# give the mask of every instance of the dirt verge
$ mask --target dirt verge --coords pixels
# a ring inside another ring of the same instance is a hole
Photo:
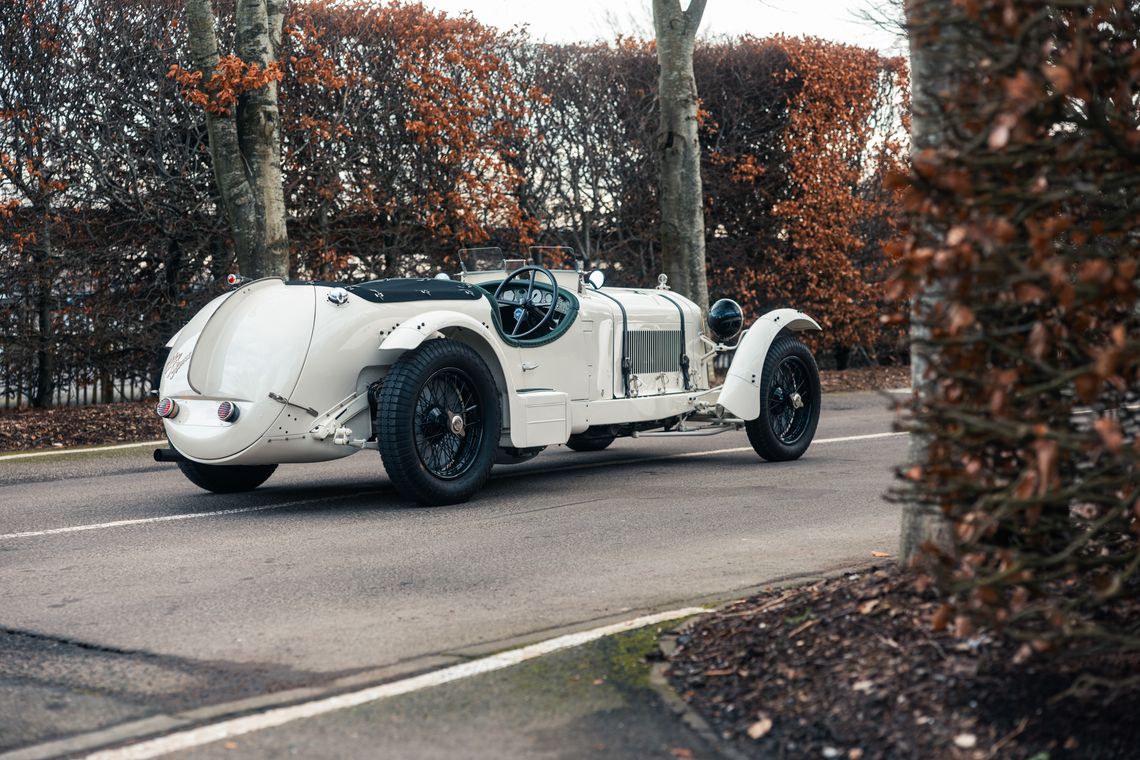
[[[43,449],[149,441],[164,438],[161,421],[154,413],[153,402],[107,404],[82,407],[59,407],[42,410],[37,409],[0,412],[0,451]]]
[[[1140,691],[1061,696],[1081,673],[1118,679],[1140,671],[1140,663],[1097,660],[1060,664],[1043,660],[1014,664],[1018,643],[986,635],[960,640],[946,632],[934,633],[929,622],[937,604],[932,594],[920,594],[893,565],[797,588],[761,594],[704,617],[678,638],[669,673],[671,686],[734,748],[752,757],[895,758],[1026,758],[1040,760],[1131,757],[1140,745],[1140,725],[1133,717]]]

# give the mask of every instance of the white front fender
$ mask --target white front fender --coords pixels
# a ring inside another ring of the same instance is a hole
[[[755,322],[743,337],[737,349],[718,400],[720,405],[741,419],[754,420],[760,415],[760,386],[763,367],[769,348],[777,336],[784,330],[795,332],[818,330],[822,329],[815,320],[799,311],[785,308],[768,312]]]

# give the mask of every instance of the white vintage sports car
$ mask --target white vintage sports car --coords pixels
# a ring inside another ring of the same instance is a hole
[[[800,458],[813,440],[820,409],[820,386],[815,358],[795,333],[821,329],[813,319],[793,309],[777,309],[757,319],[732,346],[744,323],[739,305],[724,298],[709,309],[708,328],[715,341],[703,335],[699,306],[667,288],[663,275],[657,288],[604,288],[600,271],[587,276],[578,257],[572,268],[554,271],[543,266],[544,250],[532,249],[532,262],[504,259],[498,248],[463,251],[461,275],[451,277],[392,279],[349,285],[229,277],[234,289],[212,301],[171,339],[157,403],[171,447],[154,452],[157,461],[176,462],[192,483],[213,492],[246,491],[261,485],[281,463],[328,461],[365,449],[377,449],[392,482],[405,497],[429,506],[466,501],[483,485],[493,465],[525,461],[549,446],[563,444],[577,451],[601,451],[619,436],[704,435],[744,428],[759,457],[777,461]],[[735,350],[724,385],[710,386],[715,356]]]

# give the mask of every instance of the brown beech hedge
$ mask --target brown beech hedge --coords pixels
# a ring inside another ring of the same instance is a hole
[[[50,404],[58,391],[101,384],[100,397],[118,397],[127,378],[144,384],[158,372],[164,339],[203,301],[215,294],[234,261],[209,165],[203,111],[227,109],[249,90],[279,81],[291,270],[295,277],[361,279],[458,269],[454,251],[464,245],[566,244],[582,251],[617,284],[653,283],[661,267],[657,247],[655,63],[652,43],[632,39],[597,45],[547,45],[414,4],[313,1],[292,4],[278,65],[265,72],[229,55],[208,78],[190,72],[183,4],[176,0],[7,0],[0,7],[0,213],[0,370],[6,403]],[[886,264],[882,243],[892,234],[897,203],[881,181],[902,150],[906,82],[903,64],[870,51],[815,40],[742,38],[705,43],[695,60],[700,101],[711,292],[739,299],[751,313],[792,303],[821,319],[824,360],[889,359],[898,356],[900,330],[880,325]],[[216,3],[224,43],[230,27],[225,2]]]
[[[970,0],[962,3],[927,3],[942,12],[919,14],[913,32],[923,44],[953,39],[963,65],[938,99],[948,124],[941,146],[922,152],[901,184],[908,222],[895,285],[898,295],[930,294],[918,318],[928,327],[934,391],[913,409],[912,428],[929,439],[925,457],[903,472],[901,497],[946,517],[953,529],[950,545],[930,546],[926,569],[948,600],[933,622],[967,635],[982,627],[1023,638],[1022,659],[1038,652],[1084,655],[1106,651],[1133,655],[1140,651],[1140,472],[1140,311],[1137,304],[1140,263],[1140,94],[1140,3],[1103,0],[1087,3]]]

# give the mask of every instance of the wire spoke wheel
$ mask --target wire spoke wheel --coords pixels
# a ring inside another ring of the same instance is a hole
[[[800,458],[810,445],[817,427],[821,403],[821,391],[817,366],[809,348],[791,335],[780,335],[772,344],[765,359],[760,386],[760,413],[757,419],[746,422],[746,429],[750,443],[760,456],[768,461],[788,461]]]
[[[416,401],[413,425],[413,438],[417,452],[424,467],[436,477],[449,479],[461,476],[470,469],[481,447],[483,430],[481,409],[473,383],[469,376],[460,369],[448,368],[435,372],[425,383]]]
[[[499,442],[501,419],[499,391],[484,361],[472,347],[447,339],[431,340],[404,355],[391,367],[381,387],[373,426],[381,458],[394,485],[404,496],[424,505],[454,504],[467,500],[483,485],[490,471]]]
[[[804,434],[813,413],[811,397],[803,395],[809,384],[809,372],[802,359],[796,356],[788,356],[781,361],[776,371],[769,406],[769,413],[772,429],[778,439],[786,445],[795,445]]]

